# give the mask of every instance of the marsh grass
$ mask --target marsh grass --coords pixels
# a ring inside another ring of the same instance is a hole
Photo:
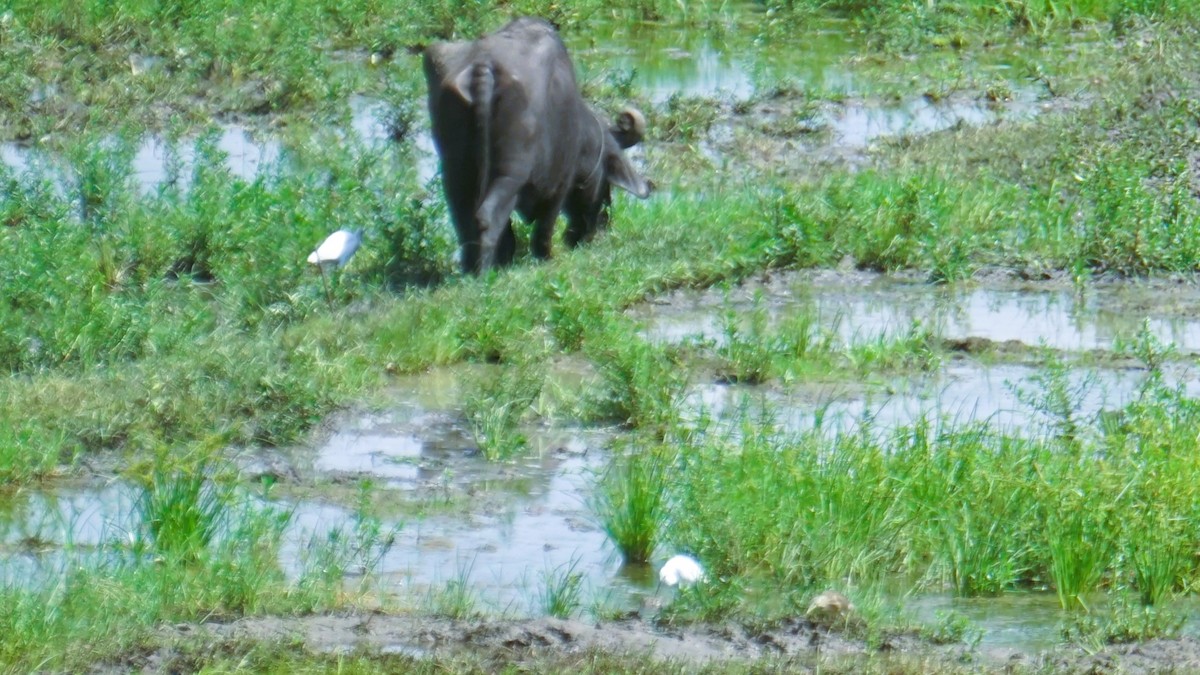
[[[964,644],[971,648],[977,647],[984,634],[980,628],[972,623],[968,617],[952,611],[938,612],[933,624],[924,627],[918,632],[922,637],[934,644]]]
[[[215,483],[205,463],[190,468],[171,470],[161,466],[154,469],[136,504],[146,542],[151,550],[161,555],[179,559],[194,559],[211,544],[214,539],[227,525],[228,512],[232,498],[232,488]]]
[[[580,609],[584,576],[578,571],[579,559],[574,559],[551,570],[542,571],[541,584],[538,593],[541,609],[546,615],[567,620]]]
[[[587,402],[588,416],[595,419],[614,421],[653,436],[662,437],[678,422],[687,376],[678,357],[661,345],[653,344],[638,335],[627,322],[613,320],[584,343],[584,352],[593,362],[600,375],[602,387]]]
[[[425,604],[428,610],[436,615],[458,620],[475,617],[480,614],[478,598],[471,585],[470,579],[474,564],[474,560],[468,563],[459,563],[455,576],[437,587],[431,587],[425,597]]]
[[[885,372],[932,371],[941,364],[941,355],[936,347],[936,336],[918,321],[914,321],[906,330],[897,335],[882,334],[868,339],[852,339],[845,349],[846,357],[852,367],[865,374]]]
[[[1160,607],[1186,588],[1196,571],[1196,561],[1182,553],[1194,538],[1194,463],[1193,438],[1182,430],[1197,413],[1194,400],[1150,377],[1140,398],[1121,410],[1121,424],[1078,436],[1066,446],[1058,436],[1015,436],[978,421],[925,419],[887,433],[871,428],[869,420],[852,432],[783,433],[747,410],[745,423],[695,429],[681,449],[666,492],[671,511],[670,545],[698,553],[721,578],[766,580],[808,588],[851,581],[860,588],[909,578],[916,587],[951,588],[962,596],[994,595],[1048,582],[1066,609],[1095,610],[1090,600],[1105,590],[1128,593],[1148,606]]]
[[[483,374],[469,386],[465,404],[465,413],[472,436],[483,455],[490,461],[510,460],[526,447],[527,440],[520,430],[521,423],[531,414],[534,404],[541,395],[546,381],[546,366],[540,358],[532,357],[504,370],[495,369]]]
[[[650,561],[666,532],[669,520],[668,484],[672,477],[675,465],[673,456],[668,448],[635,442],[613,461],[601,477],[592,501],[593,513],[627,564],[644,564]]]
[[[1178,636],[1187,618],[1171,609],[1145,605],[1125,595],[1117,595],[1108,608],[1092,613],[1071,613],[1064,620],[1060,632],[1064,640],[1082,645],[1094,651],[1111,644],[1142,642],[1157,639],[1170,639]]]
[[[777,352],[781,351],[773,342],[767,332],[768,317],[762,296],[757,294],[745,317],[731,309],[724,312],[722,316],[723,340],[717,351],[726,363],[718,371],[719,378],[730,383],[759,384],[770,378],[775,371],[773,361]]]

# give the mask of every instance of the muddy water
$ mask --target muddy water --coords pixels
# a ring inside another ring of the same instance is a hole
[[[383,527],[397,529],[397,541],[382,554],[374,571],[381,590],[411,603],[432,603],[448,583],[465,581],[482,609],[519,614],[539,614],[538,595],[545,587],[544,576],[574,571],[583,577],[583,603],[602,602],[606,607],[633,608],[660,593],[651,575],[623,570],[604,533],[594,524],[587,503],[595,475],[604,468],[613,431],[558,425],[528,427],[531,453],[515,462],[491,463],[480,456],[463,420],[460,401],[475,371],[466,366],[399,380],[382,405],[337,417],[311,445],[276,456],[306,488],[275,502],[293,513],[279,562],[290,575],[300,575],[312,545],[336,530],[351,536],[357,519],[351,495],[360,481],[370,481],[383,497]],[[868,417],[877,429],[910,422],[921,415],[941,415],[962,422],[987,419],[999,427],[1029,427],[1029,409],[1015,392],[1036,387],[1037,369],[1009,363],[990,367],[958,360],[934,373],[869,387],[837,384],[800,386],[782,390],[698,384],[687,404],[694,417],[703,411],[719,421],[736,419],[749,406],[770,409],[785,428],[806,429],[821,415],[829,428],[850,429]],[[843,305],[851,293],[880,296],[849,312],[863,322],[856,327],[830,324],[850,337],[907,326],[914,312],[947,316],[946,326],[961,326],[966,335],[1031,314],[1039,315],[1038,328],[1015,333],[1027,339],[1057,336],[1068,345],[1095,345],[1096,307],[1129,306],[1134,301],[1068,301],[1076,309],[1055,314],[1045,292],[1006,291],[1001,300],[971,301],[976,291],[948,295],[938,289],[875,281],[852,288],[836,285],[804,291],[808,300]],[[134,489],[118,483],[103,487],[22,493],[0,506],[0,543],[5,549],[4,578],[28,583],[55,575],[66,562],[61,547],[67,540],[84,547],[126,538],[136,525]],[[968,618],[982,631],[984,646],[1030,652],[1056,643],[1062,616],[1053,595],[1033,594],[965,601],[936,594],[904,601],[917,618],[937,624],[937,612],[951,610]],[[1131,398],[1144,375],[1139,370],[1097,369],[1070,374],[1080,391],[1079,413],[1086,415]],[[747,289],[709,299],[709,313],[755,297],[783,297],[784,283],[753,291]],[[675,304],[642,309],[651,324],[690,307],[678,296]],[[681,337],[694,333],[694,328],[658,334]],[[321,484],[350,489],[324,491]],[[1049,315],[1067,324],[1055,327]]]
[[[756,416],[764,415],[785,431],[801,432],[820,427],[832,434],[856,432],[865,426],[884,439],[894,429],[924,420],[957,426],[985,421],[990,428],[1020,436],[1035,437],[1052,433],[1055,420],[1041,414],[1031,403],[1044,393],[1043,371],[1033,367],[1009,365],[983,367],[968,363],[953,363],[932,374],[888,380],[870,388],[839,383],[802,385],[781,391],[713,384],[697,385],[688,395],[693,423],[700,419],[737,429],[746,411]],[[1089,369],[1070,371],[1067,375],[1077,420],[1088,420],[1105,410],[1114,410],[1136,399],[1147,374],[1139,370]],[[1189,396],[1200,396],[1200,387],[1188,369],[1169,369],[1164,379],[1170,384],[1184,383]]]
[[[690,339],[724,341],[723,314],[730,311],[742,316],[761,310],[774,325],[789,317],[805,314],[814,318],[818,325],[848,344],[906,333],[915,323],[938,337],[950,339],[982,338],[998,342],[1016,341],[1028,346],[1070,351],[1111,350],[1129,344],[1144,328],[1163,344],[1174,344],[1181,353],[1200,352],[1200,295],[1185,287],[1129,284],[1096,285],[1079,291],[1071,288],[985,288],[961,289],[891,280],[879,276],[847,277],[845,282],[819,283],[797,276],[750,284],[734,290],[679,293],[656,304],[640,307],[630,313],[645,322],[645,335],[654,340],[674,342]]]
[[[1014,98],[1002,105],[976,100],[957,100],[946,102],[934,102],[923,96],[914,97],[897,103],[887,104],[878,102],[844,105],[833,108],[824,114],[823,119],[833,135],[833,143],[846,148],[860,148],[884,138],[926,134],[953,128],[960,125],[980,126],[1002,120],[1019,120],[1033,118],[1038,112],[1038,92],[1032,88],[1025,87],[1016,90]]]
[[[707,97],[724,96],[742,99],[752,96],[762,87],[783,80],[810,89],[832,92],[851,93],[861,90],[862,84],[849,63],[849,56],[866,51],[866,45],[852,33],[846,22],[832,19],[818,22],[806,29],[802,37],[765,50],[755,34],[762,24],[736,27],[725,33],[669,28],[654,23],[599,26],[590,35],[569,37],[568,46],[579,62],[584,80],[607,77],[612,72],[624,77],[632,72],[634,86],[653,102],[661,104],[674,95]],[[748,8],[743,12],[761,22],[766,18]]]
[[[326,439],[310,451],[301,451],[296,459],[301,470],[342,481],[368,479],[393,491],[410,504],[422,504],[415,515],[389,517],[389,525],[401,526],[396,544],[381,558],[376,572],[389,591],[418,599],[435,594],[449,582],[467,581],[486,608],[540,614],[535,604],[545,575],[573,570],[581,575],[587,597],[606,596],[619,606],[635,605],[639,596],[654,590],[622,573],[620,560],[592,518],[587,500],[594,477],[603,467],[611,431],[536,427],[525,430],[531,451],[527,457],[508,463],[488,462],[480,455],[458,412],[462,382],[472,377],[469,367],[397,382],[391,401],[384,412],[351,415],[339,421]],[[299,547],[314,535],[320,537],[331,528],[352,528],[355,514],[343,505],[310,501],[294,501],[296,535],[284,555],[290,570],[298,573]]]

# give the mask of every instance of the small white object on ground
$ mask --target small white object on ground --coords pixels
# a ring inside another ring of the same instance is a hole
[[[662,567],[659,572],[660,581],[669,586],[673,586],[698,582],[704,578],[704,571],[700,564],[691,557],[684,555],[676,555],[668,560]]]

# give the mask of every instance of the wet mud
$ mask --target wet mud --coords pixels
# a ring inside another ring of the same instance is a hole
[[[300,647],[314,655],[369,655],[451,663],[462,656],[497,669],[524,668],[539,672],[567,667],[573,660],[604,653],[640,671],[656,662],[685,668],[714,667],[755,663],[767,667],[802,672],[855,672],[860,670],[909,672],[1096,673],[1193,672],[1200,667],[1200,641],[1189,637],[1110,646],[1093,651],[1063,646],[1034,656],[1007,649],[934,644],[909,634],[884,635],[871,643],[842,629],[830,629],[798,618],[757,624],[732,622],[672,627],[636,617],[605,622],[545,618],[524,620],[446,619],[367,612],[292,618],[259,616],[230,623],[181,624],[160,630],[158,647],[128,660],[99,667],[96,672],[175,672],[193,665],[194,653],[237,653],[248,644],[288,645],[288,650]]]

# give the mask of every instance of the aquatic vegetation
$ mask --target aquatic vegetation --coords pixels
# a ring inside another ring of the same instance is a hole
[[[491,461],[507,460],[512,458],[525,447],[526,440],[519,430],[519,426],[541,394],[547,376],[543,364],[535,359],[527,359],[507,372],[495,372],[486,374],[473,384],[465,399],[465,413],[473,436],[481,452]]]
[[[615,421],[654,436],[664,436],[678,419],[686,378],[677,361],[660,346],[654,345],[637,336],[629,326],[623,323],[614,322],[585,342],[584,351],[596,364],[602,380],[600,391],[589,396],[587,415],[595,419]]]
[[[468,563],[460,563],[453,578],[447,580],[439,587],[430,588],[426,596],[426,604],[429,611],[435,615],[459,620],[466,619],[479,615],[478,599],[471,586],[470,579],[474,564],[472,560]]]
[[[214,539],[226,526],[227,510],[232,499],[232,489],[215,484],[207,473],[207,468],[203,463],[195,467],[171,471],[161,466],[154,470],[137,503],[140,519],[149,548],[162,555],[187,558],[193,558],[210,545]]]
[[[719,377],[732,383],[759,384],[767,380],[774,372],[773,362],[776,350],[767,333],[767,316],[760,297],[756,296],[754,304],[745,320],[739,312],[726,311],[722,318],[724,338],[717,351],[727,364],[719,369]]]
[[[564,619],[570,618],[580,607],[583,588],[583,576],[576,570],[579,560],[575,559],[569,563],[542,573],[542,585],[539,591],[541,609],[546,615]]]
[[[592,507],[597,519],[603,527],[627,564],[648,564],[667,531],[669,512],[668,484],[674,475],[675,464],[669,450],[661,447],[633,445],[614,460],[601,478],[593,499]]]
[[[301,572],[297,583],[300,588],[313,589],[318,594],[339,596],[348,578],[359,578],[364,591],[370,586],[372,575],[380,563],[395,544],[397,535],[402,528],[401,524],[385,525],[383,521],[371,508],[374,486],[368,481],[363,481],[358,487],[357,501],[350,527],[332,527],[321,536],[312,536],[300,554]]]
[[[264,504],[235,489],[196,480],[189,474],[159,473],[152,488],[159,496],[143,498],[133,505],[129,518],[153,538],[145,542],[137,532],[103,541],[97,548],[68,546],[61,553],[60,571],[41,580],[6,579],[0,591],[8,609],[0,619],[4,637],[0,642],[0,663],[18,670],[53,667],[68,670],[114,658],[150,638],[163,623],[234,617],[263,613],[302,613],[335,606],[340,593],[288,580],[279,566],[280,552],[290,513]]]

